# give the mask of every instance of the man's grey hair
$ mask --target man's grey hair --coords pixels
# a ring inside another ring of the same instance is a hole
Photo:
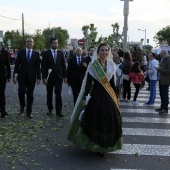
[[[161,52],[166,53],[167,57],[169,55],[167,50],[164,49],[160,52],[163,53]]]

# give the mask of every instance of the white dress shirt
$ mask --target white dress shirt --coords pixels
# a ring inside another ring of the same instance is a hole
[[[56,53],[56,58],[57,56],[57,49],[53,50],[55,49],[50,49],[54,60],[54,50]]]

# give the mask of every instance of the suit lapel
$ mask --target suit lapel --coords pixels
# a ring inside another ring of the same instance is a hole
[[[55,64],[52,52],[51,50],[47,51],[49,52],[49,56],[50,58],[53,62]]]
[[[74,60],[74,62],[77,67],[79,67],[78,63],[77,62],[77,57],[75,55]]]

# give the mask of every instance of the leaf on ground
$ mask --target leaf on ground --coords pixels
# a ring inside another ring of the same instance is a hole
[[[138,156],[139,156],[141,155],[137,152],[133,155]]]
[[[38,166],[42,165],[42,163],[34,163],[34,166]]]

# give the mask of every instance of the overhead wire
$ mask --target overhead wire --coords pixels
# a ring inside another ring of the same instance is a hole
[[[19,19],[8,17],[1,15],[0,16],[8,19],[17,20],[22,20],[20,19]]]

